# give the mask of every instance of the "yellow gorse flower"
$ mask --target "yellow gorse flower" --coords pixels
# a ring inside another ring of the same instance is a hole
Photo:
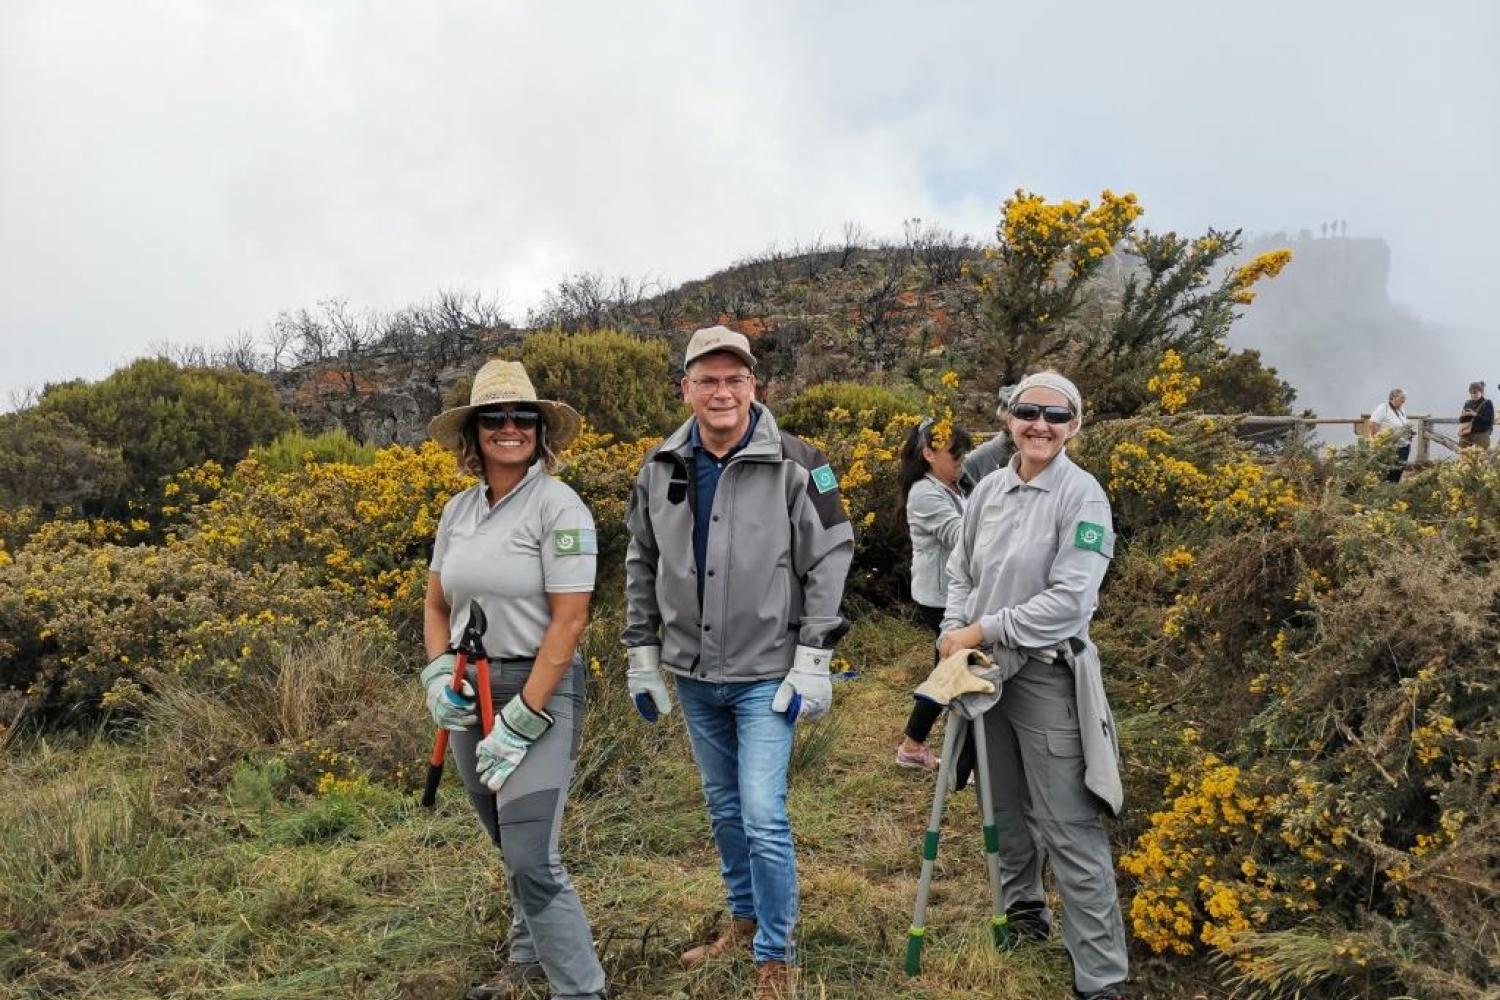
[[[1066,261],[1072,273],[1081,274],[1097,261],[1112,252],[1144,210],[1133,193],[1118,195],[1107,189],[1102,191],[1098,206],[1092,206],[1088,200],[1049,202],[1042,196],[1019,189],[1004,203],[998,235],[1005,250],[1027,259],[1047,271],[1056,263]]]
[[[1174,415],[1186,405],[1201,386],[1201,379],[1195,375],[1184,375],[1184,360],[1176,350],[1167,349],[1158,366],[1158,374],[1148,380],[1147,390],[1157,396],[1163,412]]]
[[[1293,255],[1291,250],[1284,248],[1263,253],[1235,271],[1230,283],[1232,289],[1231,300],[1240,304],[1250,304],[1254,299],[1255,294],[1250,287],[1262,279],[1275,278],[1291,260]]]

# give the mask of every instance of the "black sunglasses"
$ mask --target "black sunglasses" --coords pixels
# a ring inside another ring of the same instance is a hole
[[[539,411],[527,409],[501,409],[481,412],[476,415],[477,425],[486,430],[498,430],[504,427],[507,422],[513,423],[516,428],[524,430],[536,428],[542,419]]]
[[[1031,422],[1040,417],[1050,424],[1059,425],[1069,423],[1074,417],[1073,411],[1068,406],[1054,405],[1043,405],[1023,402],[1012,405],[1009,409],[1011,416],[1023,422]]]

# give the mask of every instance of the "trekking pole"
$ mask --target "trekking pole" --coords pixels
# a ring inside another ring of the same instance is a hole
[[[948,783],[948,776],[955,766],[960,732],[967,723],[965,719],[950,710],[944,737],[942,756],[937,775],[933,804],[922,848],[922,864],[912,922],[909,932],[905,961],[905,972],[910,976],[917,976],[921,970],[921,955],[925,937],[925,914],[937,853]]]
[[[1002,890],[999,866],[999,847],[992,788],[990,784],[989,763],[987,756],[987,740],[983,716],[971,721],[972,735],[975,741],[977,780],[982,816],[984,846],[992,899],[991,933],[996,947],[1004,950],[1009,944],[1008,922],[1002,898]]]
[[[483,644],[487,623],[485,615],[477,600],[471,602],[469,618],[456,651],[456,661],[453,673],[452,691],[462,697],[466,668],[471,662],[476,668],[476,685],[479,694],[480,724],[484,734],[488,735],[492,727],[493,709],[488,660]],[[431,808],[435,805],[437,790],[441,780],[450,735],[448,730],[439,727],[431,756],[421,803],[422,807]]]

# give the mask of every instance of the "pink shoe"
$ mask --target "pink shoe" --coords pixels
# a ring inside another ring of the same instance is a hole
[[[895,756],[896,763],[899,767],[916,770],[936,771],[940,765],[940,759],[927,745],[923,744],[915,751],[907,751],[904,744],[898,746]]]

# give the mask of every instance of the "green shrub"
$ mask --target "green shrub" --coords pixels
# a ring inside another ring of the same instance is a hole
[[[322,634],[353,615],[332,589],[303,587],[293,568],[234,568],[179,544],[157,547],[96,544],[86,523],[56,522],[38,531],[0,572],[0,687],[27,691],[33,717],[87,719],[104,707],[128,709],[151,683],[142,668],[189,674],[203,683],[227,681],[289,643]]]
[[[129,499],[156,500],[161,478],[209,459],[226,465],[244,456],[252,446],[270,440],[295,423],[280,407],[269,381],[258,375],[218,369],[184,369],[164,359],[142,359],[93,384],[77,381],[49,386],[33,409],[38,417],[65,418],[93,445],[118,451],[124,462],[124,481],[113,495],[93,498],[86,510],[122,515]]]
[[[174,501],[200,490],[213,498],[184,510],[182,541],[207,559],[243,570],[278,567],[296,576],[302,586],[329,591],[357,613],[377,615],[409,634],[418,632],[432,542],[443,504],[473,480],[458,474],[451,454],[430,441],[415,449],[395,445],[378,450],[370,464],[311,463],[288,472],[275,472],[251,457],[221,481],[207,465],[167,484],[169,492],[183,479],[202,480],[201,486],[182,486]]]
[[[246,757],[235,763],[226,793],[227,800],[234,808],[246,810],[264,816],[276,803],[287,776],[286,762],[278,756],[265,759]]]
[[[303,465],[338,463],[363,466],[372,464],[375,459],[376,447],[356,441],[342,427],[311,436],[300,430],[287,431],[269,443],[252,449],[249,455],[271,472],[293,472],[301,469]]]
[[[440,405],[442,410],[446,410],[469,404],[471,395],[473,375],[464,375],[444,391]]]
[[[34,507],[48,515],[66,507],[97,506],[119,496],[126,480],[126,467],[119,446],[96,443],[61,414],[49,415],[30,410],[0,416],[0,505]]]
[[[612,442],[607,439],[583,441],[568,453],[560,477],[576,491],[590,510],[596,522],[599,553],[597,574],[600,588],[609,585],[604,581],[618,581],[629,539],[625,519],[636,475],[649,451],[661,442],[655,438],[642,438],[629,442]]]
[[[811,386],[778,410],[777,421],[782,428],[800,436],[817,436],[834,427],[849,427],[882,430],[898,415],[921,415],[924,410],[923,397],[915,387],[891,387],[850,382],[828,382]]]
[[[1289,384],[1281,380],[1275,368],[1264,365],[1259,351],[1251,349],[1227,354],[1200,372],[1201,387],[1192,400],[1192,408],[1203,412],[1225,414],[1248,413],[1267,415],[1288,414],[1295,399],[1295,391]]]
[[[311,800],[305,809],[275,818],[268,823],[265,836],[270,843],[287,845],[326,843],[342,839],[357,838],[361,824],[361,813],[356,803],[344,795],[333,795],[326,798]]]
[[[564,401],[578,410],[595,430],[626,439],[664,434],[687,416],[678,391],[678,374],[672,367],[667,340],[645,339],[611,330],[571,334],[554,330],[529,334],[518,351],[540,396]]]

